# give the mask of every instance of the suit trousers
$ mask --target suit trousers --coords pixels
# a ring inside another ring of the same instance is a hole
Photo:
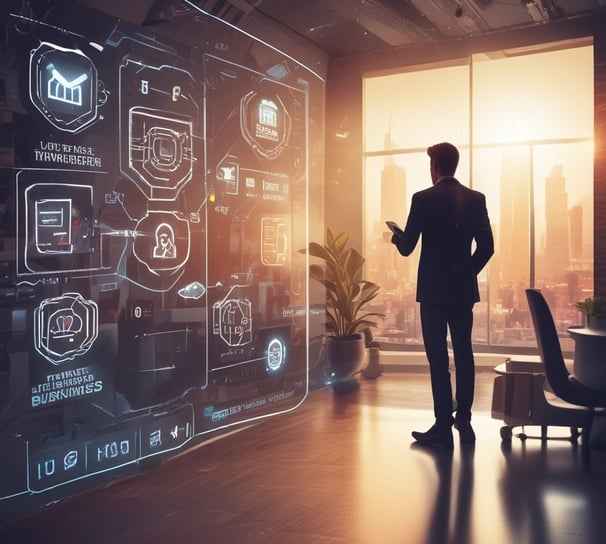
[[[452,426],[453,400],[447,341],[447,332],[449,328],[454,355],[455,377],[456,421],[468,423],[471,419],[471,410],[474,396],[475,380],[475,368],[471,337],[473,322],[473,304],[438,304],[420,303],[420,313],[423,338],[426,354],[429,363],[435,419],[438,426]]]

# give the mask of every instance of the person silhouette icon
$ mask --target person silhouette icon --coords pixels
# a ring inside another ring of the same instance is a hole
[[[176,258],[177,254],[174,231],[172,227],[167,223],[162,223],[156,228],[155,235],[156,243],[153,250],[153,257],[163,259],[172,259]]]

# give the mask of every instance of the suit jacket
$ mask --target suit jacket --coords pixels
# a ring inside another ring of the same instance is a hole
[[[466,187],[453,177],[444,177],[431,187],[414,194],[404,232],[393,240],[401,254],[408,257],[422,236],[421,251],[418,272],[416,300],[421,303],[448,304],[472,304],[480,300],[478,287],[477,276],[494,253],[494,242],[484,195]],[[473,240],[476,244],[472,251]]]

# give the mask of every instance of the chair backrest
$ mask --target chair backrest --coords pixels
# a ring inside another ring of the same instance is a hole
[[[540,353],[548,383],[555,394],[566,401],[570,390],[569,378],[570,374],[565,364],[557,331],[551,312],[545,299],[540,291],[535,289],[526,289],[526,294]]]

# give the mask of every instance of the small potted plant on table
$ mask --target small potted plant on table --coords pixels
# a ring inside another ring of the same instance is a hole
[[[578,301],[575,305],[578,310],[584,315],[586,328],[591,329],[606,330],[606,297],[594,296],[596,297],[588,297],[582,301]]]

